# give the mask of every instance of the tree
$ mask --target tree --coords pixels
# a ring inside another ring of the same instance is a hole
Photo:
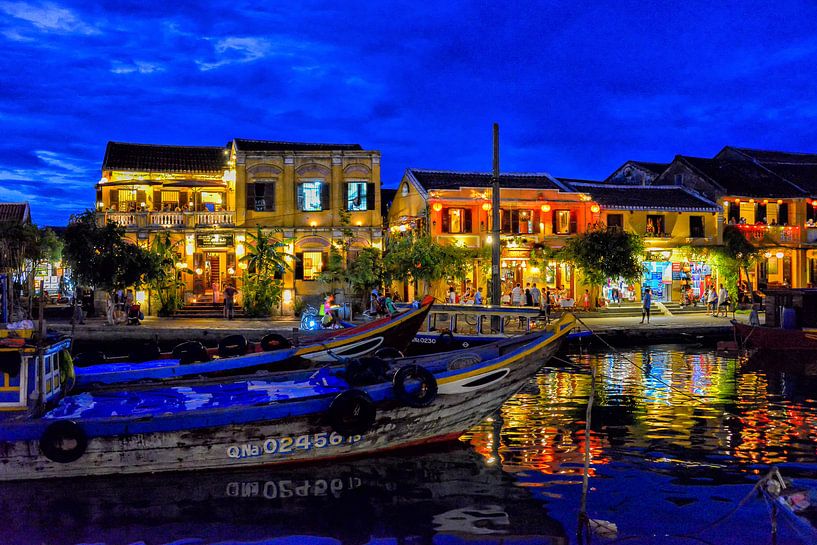
[[[347,272],[349,283],[354,291],[361,296],[362,308],[367,307],[368,295],[372,289],[379,287],[383,280],[383,259],[380,250],[373,248],[364,248],[359,251],[354,260],[350,264]]]
[[[64,251],[65,259],[69,265],[76,285],[82,285],[106,291],[111,302],[116,290],[131,287],[138,288],[156,278],[160,273],[161,266],[160,261],[153,253],[124,239],[125,229],[110,221],[104,226],[97,225],[96,214],[92,209],[81,214],[73,216],[66,230]],[[107,320],[112,321],[110,314]]]
[[[246,271],[243,278],[243,302],[245,313],[250,316],[268,316],[276,305],[281,301],[283,284],[281,277],[285,271],[290,268],[285,257],[295,258],[282,250],[287,246],[284,242],[277,240],[270,234],[265,234],[262,228],[258,225],[256,234],[248,233],[248,252],[239,260],[247,265]]]
[[[713,263],[717,268],[722,281],[733,296],[735,301],[738,301],[739,292],[738,287],[741,271],[749,281],[748,269],[759,259],[762,248],[755,246],[747,240],[739,228],[733,225],[726,225],[723,232],[723,245],[713,247],[709,250]]]
[[[182,271],[176,267],[180,251],[179,246],[184,242],[180,240],[172,243],[170,234],[166,232],[158,235],[154,238],[150,251],[158,263],[156,275],[149,283],[152,293],[158,301],[159,308],[157,312],[159,316],[170,316],[183,305],[183,297],[180,292],[184,286],[184,282],[180,277]],[[190,273],[190,270],[185,268],[184,271]]]
[[[434,281],[466,278],[476,256],[476,252],[467,248],[451,245],[439,245],[429,234],[407,235],[391,240],[383,259],[384,273],[387,280],[395,279],[405,281],[422,282],[424,291],[428,292]]]
[[[629,282],[637,281],[643,273],[642,257],[644,252],[643,240],[639,235],[617,229],[607,229],[602,225],[567,240],[565,245],[558,253],[559,257],[581,269],[591,288],[591,301],[595,301],[600,287],[609,278],[622,278]]]

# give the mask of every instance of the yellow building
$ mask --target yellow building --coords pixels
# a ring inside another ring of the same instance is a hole
[[[283,313],[291,313],[297,297],[316,302],[326,287],[315,280],[326,261],[330,246],[344,241],[344,231],[353,233],[349,245],[353,259],[354,249],[372,246],[381,248],[380,183],[380,152],[363,150],[358,144],[315,144],[235,139],[224,147],[167,146],[109,142],[103,163],[102,176],[97,185],[97,208],[100,221],[113,221],[125,227],[129,238],[146,246],[159,234],[169,232],[177,244],[178,268],[194,272],[183,274],[186,286],[185,300],[199,299],[219,301],[224,284],[235,281],[240,286],[243,264],[240,258],[247,253],[247,232],[254,233],[259,226],[285,244],[288,252],[299,258],[290,262],[292,269],[284,275]]]

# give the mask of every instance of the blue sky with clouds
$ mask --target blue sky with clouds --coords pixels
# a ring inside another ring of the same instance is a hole
[[[473,170],[491,169],[491,123],[501,123],[502,171],[546,171],[556,176],[601,179],[626,160],[669,161],[676,154],[711,156],[725,145],[817,152],[817,5],[814,1],[654,2],[615,0],[548,2],[519,1],[383,2],[214,2],[131,0],[112,2],[37,2],[0,0],[0,129],[0,201],[30,201],[37,224],[64,225],[70,214],[91,206],[107,141],[193,145],[222,145],[233,137],[281,140],[355,143],[382,151],[382,182],[393,188],[406,167]]]

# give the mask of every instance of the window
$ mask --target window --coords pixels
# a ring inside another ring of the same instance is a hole
[[[404,182],[401,187],[401,192],[402,196],[408,196],[409,194],[409,186],[407,182]]]
[[[573,215],[570,210],[555,210],[553,213],[553,234],[570,234],[576,232],[576,223]]]
[[[817,221],[817,200],[808,199],[806,202],[806,221],[813,223]],[[814,202],[814,204],[811,203]]]
[[[346,210],[351,211],[358,211],[373,210],[375,202],[375,191],[373,183],[361,182],[350,182],[345,184],[346,206]]]
[[[448,208],[443,210],[441,217],[442,221],[442,233],[467,233],[471,232],[472,213],[470,209],[454,208]]]
[[[689,227],[690,237],[695,238],[705,238],[704,225],[704,218],[701,216],[690,216],[689,221]]]
[[[648,236],[665,236],[665,221],[663,215],[647,215],[646,234]]]
[[[532,210],[512,210],[500,209],[501,219],[501,231],[506,233],[525,234],[530,234],[534,232],[534,214]]]
[[[247,184],[247,202],[246,206],[248,211],[262,212],[271,211],[275,211],[275,190],[276,186],[275,181],[255,181],[257,182]]]
[[[681,173],[679,174],[675,174],[674,178],[675,186],[679,186],[683,185],[684,177],[685,176]]]
[[[620,231],[623,230],[623,214],[607,214],[607,228],[612,230],[616,230]]]
[[[303,275],[303,280],[315,280],[322,270],[323,264],[323,254],[319,251],[306,251],[302,253]]]
[[[329,185],[319,181],[303,182],[298,184],[297,202],[299,211],[321,211],[329,208]]]

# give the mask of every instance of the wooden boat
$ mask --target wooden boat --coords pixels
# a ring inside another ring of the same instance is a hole
[[[788,479],[784,479],[778,468],[774,467],[770,472],[760,483],[760,489],[764,496],[777,508],[776,512],[781,512],[805,543],[817,543],[817,490],[810,488],[799,486]]]
[[[743,348],[773,352],[790,351],[807,352],[814,351],[817,355],[817,289],[796,289],[774,289],[765,292],[765,326],[750,325],[732,321],[736,338]]]
[[[469,348],[494,342],[515,335],[520,335],[542,330],[547,326],[548,318],[545,312],[535,307],[520,307],[481,305],[439,304],[432,306],[425,322],[415,336],[407,350],[409,355],[436,353]],[[592,335],[590,331],[574,331],[569,334],[569,340]]]
[[[437,448],[411,449],[387,455],[297,467],[247,469],[235,471],[206,471],[116,476],[66,481],[44,480],[0,483],[0,517],[4,545],[29,545],[33,543],[299,543],[420,543],[543,544],[568,544],[565,526],[548,516],[546,509],[496,464],[490,464],[465,444],[459,442]]]
[[[233,339],[234,347],[230,345],[230,337],[220,344],[232,348],[220,352],[224,356],[214,360],[200,343],[185,343],[165,357],[143,362],[115,362],[75,368],[76,380],[73,391],[144,381],[165,381],[202,376],[226,376],[251,373],[263,369],[287,370],[313,366],[317,363],[335,362],[340,359],[357,357],[380,351],[391,353],[405,350],[429,312],[433,298],[427,296],[417,308],[408,310],[393,317],[387,317],[352,328],[332,330],[303,336],[293,342],[276,335],[273,343],[268,337],[248,354],[245,338]]]
[[[344,368],[324,368],[310,374],[304,370],[281,377],[135,391],[112,391],[68,396],[40,417],[31,417],[28,405],[20,407],[20,415],[7,412],[0,428],[0,480],[11,480],[271,465],[365,455],[411,446],[452,440],[493,411],[520,388],[556,352],[576,321],[568,314],[543,331],[505,341],[491,349],[393,360],[386,369],[378,359],[367,368],[357,359]],[[28,354],[21,362],[21,376],[42,365]]]

